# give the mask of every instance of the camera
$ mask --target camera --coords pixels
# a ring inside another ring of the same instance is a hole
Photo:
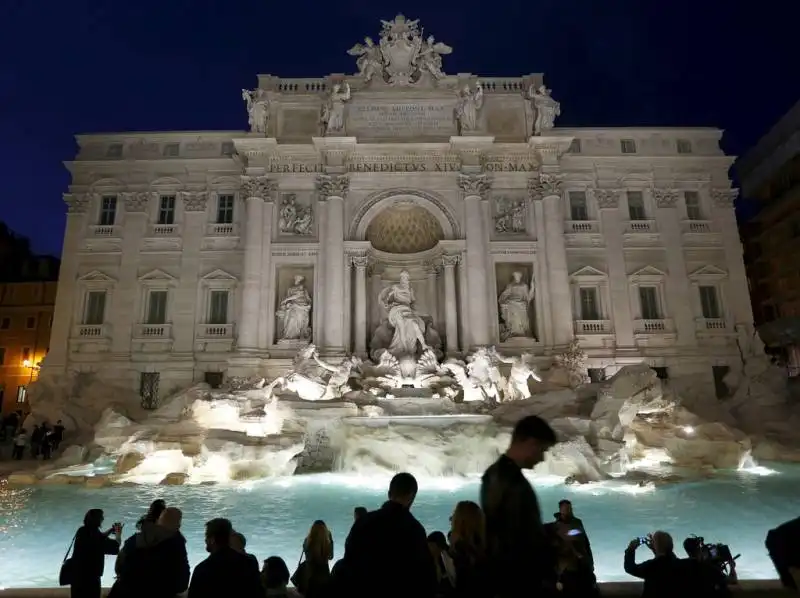
[[[722,543],[706,543],[703,537],[692,535],[684,541],[684,546],[687,552],[690,557],[699,556],[700,560],[707,562],[718,568],[726,577],[731,578],[735,580],[736,575],[735,570],[735,562],[741,555],[733,556],[729,546]]]
[[[640,545],[644,545],[649,546],[651,541],[649,536],[640,536],[642,537],[638,537],[639,546]]]

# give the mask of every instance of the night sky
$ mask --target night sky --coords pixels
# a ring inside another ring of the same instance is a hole
[[[345,52],[367,34],[377,40],[381,18],[389,20],[398,12],[420,20],[426,32],[455,48],[443,63],[447,73],[470,72],[487,76],[517,76],[541,71],[563,109],[557,126],[715,126],[725,129],[724,146],[729,153],[742,154],[800,97],[800,78],[797,65],[800,7],[797,0],[671,0],[519,0],[511,2],[387,0],[329,1],[288,0],[284,3],[252,0],[1,0],[0,15],[0,219],[31,239],[36,251],[60,254],[65,210],[61,197],[70,180],[61,162],[73,158],[75,133],[159,130],[245,129],[246,116],[239,90],[256,86],[256,73],[302,77],[355,72],[355,61]]]

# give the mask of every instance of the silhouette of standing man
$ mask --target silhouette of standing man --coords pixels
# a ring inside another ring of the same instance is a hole
[[[528,416],[519,421],[514,428],[509,449],[483,474],[481,490],[481,502],[485,515],[487,540],[490,562],[497,585],[497,597],[502,598],[519,596],[522,589],[534,596],[555,592],[556,573],[553,551],[548,540],[542,521],[538,501],[534,490],[523,474],[523,469],[530,469],[544,460],[546,451],[556,443],[556,434],[544,420],[536,416]]]

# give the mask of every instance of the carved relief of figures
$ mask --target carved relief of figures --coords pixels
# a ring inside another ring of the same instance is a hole
[[[497,199],[497,212],[494,218],[495,226],[495,231],[500,234],[509,233],[517,234],[526,232],[525,211],[525,201],[520,198],[514,198],[502,197]]]
[[[311,206],[304,206],[297,204],[295,193],[285,193],[282,199],[279,217],[279,230],[282,234],[297,235],[308,235],[312,234],[313,215]]]
[[[261,89],[250,90],[242,89],[242,97],[246,104],[248,115],[248,121],[251,132],[257,133],[266,134],[269,122],[269,103],[265,91]]]
[[[483,106],[483,88],[479,80],[472,89],[469,84],[462,88],[456,110],[456,117],[458,121],[460,134],[464,135],[477,130],[479,113]]]
[[[350,100],[351,96],[350,87],[348,83],[343,81],[334,84],[328,97],[326,102],[323,104],[321,120],[324,128],[325,135],[336,135],[344,132],[344,115],[345,103]]]
[[[530,322],[529,311],[529,305],[535,296],[535,288],[533,284],[529,285],[522,280],[522,272],[516,270],[512,275],[512,279],[499,296],[498,300],[501,322],[500,341],[504,342],[512,338],[533,338]]]
[[[540,85],[538,89],[532,84],[529,89],[529,98],[531,99],[535,113],[534,127],[533,130],[534,135],[539,136],[548,131],[554,128],[555,119],[560,115],[560,103],[554,100],[551,96],[551,90],[544,85]]]
[[[293,280],[293,284],[287,291],[285,296],[281,301],[275,315],[280,323],[279,342],[287,342],[306,341],[311,339],[310,315],[312,306],[312,299],[304,284],[306,278],[301,275],[296,275]]]

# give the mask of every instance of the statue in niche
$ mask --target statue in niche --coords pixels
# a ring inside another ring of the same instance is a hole
[[[283,196],[280,210],[279,225],[279,231],[284,234],[297,235],[310,235],[312,231],[313,216],[312,215],[312,207],[308,206],[297,205],[295,193],[288,193]]]
[[[529,89],[529,96],[533,104],[535,110],[534,131],[534,135],[539,136],[545,132],[554,128],[554,121],[560,114],[560,103],[554,100],[551,96],[551,90],[544,85],[540,85],[537,90],[533,84]]]
[[[456,109],[456,116],[458,121],[460,134],[463,135],[477,130],[478,119],[478,115],[483,105],[483,88],[479,80],[475,85],[474,89],[468,84],[461,90],[459,100]]]
[[[323,106],[322,117],[322,122],[324,127],[325,135],[335,135],[343,132],[344,128],[344,113],[345,103],[350,100],[351,94],[350,87],[347,82],[342,81],[334,84],[329,95],[327,100]]]
[[[409,272],[403,270],[400,274],[400,281],[383,289],[377,299],[382,308],[386,310],[387,316],[376,329],[370,346],[372,359],[378,362],[385,350],[398,359],[411,358],[415,360],[419,355],[431,351],[438,357],[441,352],[441,339],[433,326],[430,316],[421,315],[415,308],[416,297],[410,282]]]
[[[281,301],[277,311],[276,316],[281,323],[280,330],[279,342],[290,342],[307,341],[311,339],[310,315],[312,304],[311,297],[304,285],[305,277],[301,275],[294,275],[293,284],[287,291],[286,295]]]
[[[502,323],[500,334],[501,343],[515,337],[532,338],[529,314],[529,305],[535,296],[535,289],[533,284],[529,285],[522,280],[522,271],[513,271],[511,280],[499,296],[498,301]]]
[[[265,91],[260,89],[250,90],[242,89],[242,97],[246,103],[248,115],[248,121],[250,126],[251,132],[257,133],[266,134],[269,118],[269,104]]]
[[[499,198],[497,204],[498,209],[495,218],[495,229],[497,233],[513,233],[517,234],[526,232],[525,213],[525,204],[523,199]]]

